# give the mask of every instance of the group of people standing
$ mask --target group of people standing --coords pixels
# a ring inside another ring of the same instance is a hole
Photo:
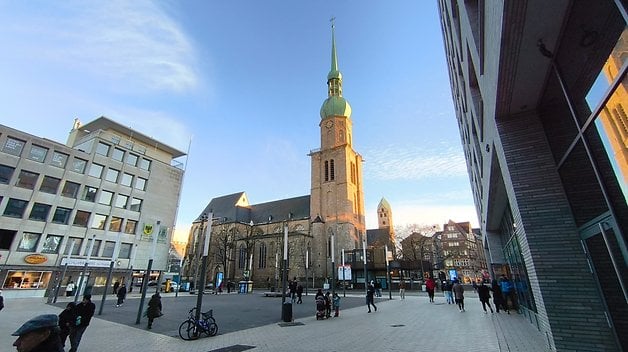
[[[477,293],[483,309],[486,314],[489,309],[492,314],[494,311],[490,303],[491,293],[495,307],[495,311],[498,313],[503,310],[510,314],[510,310],[509,306],[516,310],[517,308],[516,294],[512,283],[508,277],[503,274],[499,281],[494,279],[489,286],[483,282],[478,284],[474,282],[473,287]],[[460,311],[464,313],[464,288],[458,280],[454,278],[451,282],[447,281],[442,282],[442,288],[444,296],[448,304],[457,304]],[[430,297],[430,302],[433,302],[433,293]]]
[[[317,310],[317,318],[331,318],[332,308],[334,312],[334,317],[339,317],[340,301],[340,296],[335,291],[332,297],[331,292],[327,291],[324,295],[320,287],[315,295],[315,299]]]

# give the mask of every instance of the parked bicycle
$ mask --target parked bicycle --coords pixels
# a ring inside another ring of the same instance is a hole
[[[218,326],[213,316],[213,310],[209,310],[208,312],[201,312],[201,319],[197,321],[196,318],[196,308],[192,308],[189,312],[188,318],[179,326],[179,336],[184,340],[193,340],[199,338],[204,334],[208,336],[215,336],[218,331]]]

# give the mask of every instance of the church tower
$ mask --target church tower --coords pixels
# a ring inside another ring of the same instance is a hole
[[[336,264],[340,263],[340,249],[348,250],[361,247],[361,237],[365,232],[364,199],[362,180],[362,156],[353,149],[351,110],[349,103],[342,96],[342,75],[339,70],[335,42],[335,27],[332,18],[332,33],[331,68],[327,76],[328,98],[323,102],[320,112],[321,119],[319,124],[321,139],[320,149],[311,151],[311,201],[310,208],[312,223],[312,258],[319,261],[321,269],[326,268],[322,275],[331,276],[329,262],[331,248],[330,241],[333,234],[335,237],[335,254]],[[313,263],[314,270],[317,264]]]
[[[381,229],[387,228],[393,229],[393,225],[392,210],[390,205],[385,198],[382,198],[377,208],[378,220],[378,228]]]

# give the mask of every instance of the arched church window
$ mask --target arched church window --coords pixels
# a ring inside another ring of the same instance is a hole
[[[328,161],[324,161],[324,178],[325,182],[329,181],[329,163]]]
[[[238,264],[238,268],[240,269],[244,269],[245,268],[247,255],[245,246],[243,245],[245,244],[241,244],[239,248]]]
[[[332,182],[335,178],[335,172],[334,159],[331,159],[330,162],[330,179]]]
[[[267,248],[265,243],[260,243],[259,248],[258,264],[258,268],[262,268],[260,269],[266,268],[267,264]]]

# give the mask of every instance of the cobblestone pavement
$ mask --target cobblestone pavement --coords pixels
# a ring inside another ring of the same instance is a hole
[[[276,323],[232,332],[193,341],[184,341],[179,338],[101,319],[96,315],[83,337],[79,351],[131,351],[135,352],[154,351],[208,352],[212,351],[231,352],[248,350],[257,351],[365,351],[383,350],[398,352],[423,350],[430,351],[442,351],[461,348],[465,351],[495,351],[540,352],[549,350],[545,338],[519,314],[484,314],[478,299],[472,292],[466,300],[466,312],[459,312],[455,305],[447,305],[442,297],[431,304],[425,296],[408,296],[404,301],[396,297],[389,301],[386,295],[377,303],[379,311],[368,314],[365,306],[341,310],[340,317],[317,321],[314,316],[299,318],[292,324],[280,323],[278,314]],[[61,310],[57,306],[45,304],[45,298],[24,298],[5,301],[5,310],[0,311],[0,350],[9,352],[15,337],[10,336],[23,322],[38,314],[53,313],[58,314]]]

